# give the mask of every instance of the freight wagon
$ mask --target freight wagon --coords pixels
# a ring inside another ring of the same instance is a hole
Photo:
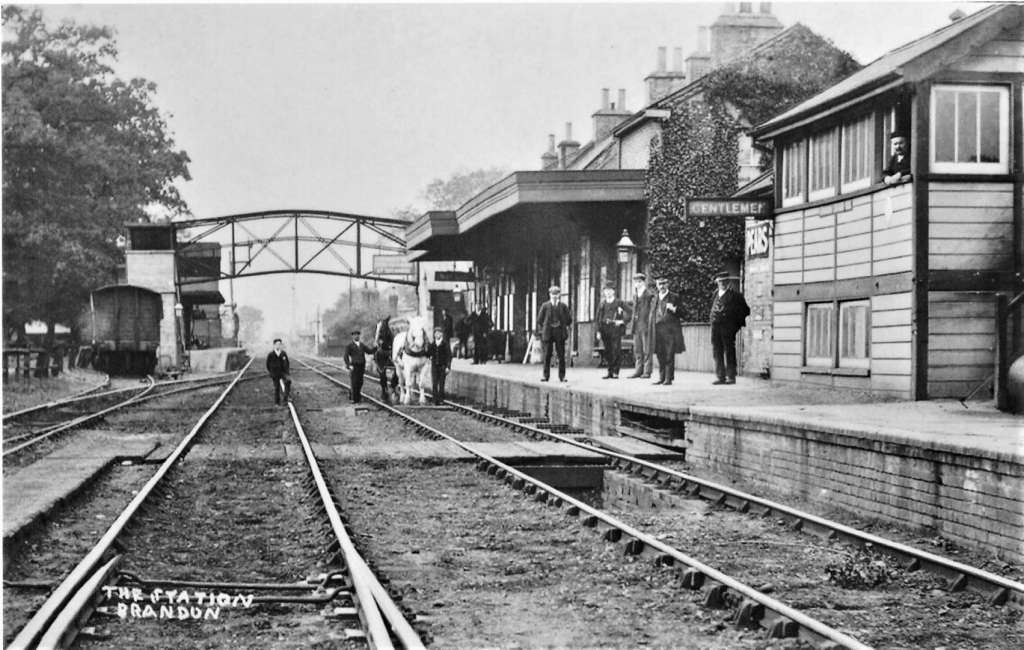
[[[160,340],[160,323],[162,316],[161,296],[156,292],[140,287],[128,285],[111,285],[93,291],[90,300],[90,318],[91,336],[94,353],[93,364],[96,369],[114,375],[124,374],[143,375],[152,373],[157,363],[157,350]]]

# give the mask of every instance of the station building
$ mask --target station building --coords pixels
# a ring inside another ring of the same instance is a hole
[[[1008,362],[1022,351],[1020,312],[1006,310],[1007,299],[1021,292],[1024,251],[1022,212],[1022,108],[1024,95],[1024,6],[995,4],[892,51],[836,85],[757,127],[752,134],[774,152],[774,178],[757,178],[738,194],[749,197],[769,195],[774,201],[774,220],[768,266],[747,267],[746,284],[771,287],[771,377],[794,382],[864,390],[909,399],[963,396],[995,374],[996,383],[1005,382]],[[904,132],[909,140],[910,180],[890,185],[883,182],[891,132]]]
[[[659,48],[657,69],[646,77],[647,105],[639,111],[626,110],[625,91],[619,89],[617,102],[612,102],[608,88],[602,91],[600,106],[593,115],[593,139],[582,145],[573,138],[572,125],[566,123],[565,138],[558,143],[549,135],[548,149],[541,157],[540,171],[517,171],[477,195],[456,210],[428,212],[408,227],[406,237],[412,261],[471,260],[476,276],[472,307],[487,307],[498,330],[507,333],[509,359],[522,361],[541,304],[547,299],[547,286],[559,283],[574,319],[567,348],[577,364],[595,364],[599,361],[594,316],[605,283],[614,282],[620,299],[631,300],[631,276],[638,271],[649,271],[648,244],[649,216],[646,189],[648,163],[673,104],[701,94],[701,78],[713,68],[741,57],[760,56],[775,47],[786,48],[790,39],[813,35],[823,49],[838,50],[800,24],[785,29],[766,4],[734,3],[712,26],[700,29],[698,49],[683,61],[682,50],[675,48],[672,69],[668,69],[667,48]],[[686,339],[706,344],[693,346],[677,360],[677,368],[711,370],[710,340],[707,323],[692,324],[698,335]],[[760,155],[747,135],[740,135],[738,163],[741,183],[760,175]],[[631,333],[623,343],[629,349]]]

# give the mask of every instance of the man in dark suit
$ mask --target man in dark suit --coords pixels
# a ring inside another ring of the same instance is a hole
[[[892,153],[887,165],[883,170],[883,182],[888,185],[892,185],[910,180],[911,176],[910,159],[908,149],[908,144],[907,137],[902,133],[894,131],[891,135],[891,143]]]
[[[680,320],[677,314],[680,301],[679,294],[669,291],[668,278],[662,275],[656,278],[657,293],[652,308],[652,317],[654,333],[655,350],[659,365],[659,380],[652,383],[656,385],[671,385],[674,379],[674,360],[675,354],[685,351],[685,344],[682,333]]]
[[[346,367],[350,372],[351,385],[350,398],[353,403],[360,403],[366,362],[366,355],[374,353],[375,349],[368,346],[360,340],[361,333],[358,329],[351,332],[352,340],[346,347],[344,354],[344,362]]]
[[[603,378],[618,378],[620,368],[621,352],[621,339],[625,332],[625,323],[630,318],[629,309],[623,302],[616,297],[616,287],[614,283],[608,282],[603,291],[603,300],[598,308],[595,320],[598,327],[598,336],[604,348],[604,357],[607,368],[607,373]]]
[[[266,361],[266,367],[274,384],[275,398],[275,405],[280,405],[281,393],[281,384],[284,383],[284,399],[287,403],[290,398],[290,389],[291,385],[290,374],[290,363],[287,354],[283,349],[282,339],[276,338],[273,342],[274,349],[268,355]]]
[[[435,405],[442,405],[446,398],[445,385],[447,375],[450,371],[452,360],[452,355],[449,338],[445,337],[443,328],[435,327],[433,331],[434,340],[431,348],[432,368],[432,389],[433,401]]]
[[[633,276],[634,286],[634,301],[632,322],[633,342],[633,351],[635,359],[635,370],[630,378],[650,378],[653,370],[653,356],[652,351],[653,341],[651,335],[651,311],[654,299],[654,293],[647,284],[646,274],[638,273]]]
[[[737,371],[736,348],[736,335],[739,329],[743,327],[750,310],[742,294],[736,289],[734,284],[739,278],[726,272],[716,274],[717,291],[714,297],[710,314],[712,345],[717,379],[712,383],[716,385],[735,384]]]
[[[454,335],[454,328],[453,319],[447,308],[442,308],[440,324],[445,340],[449,342]]]
[[[471,326],[474,339],[474,356],[473,364],[485,364],[488,358],[488,336],[493,326],[493,322],[490,317],[488,310],[484,306],[473,321]]]
[[[540,337],[544,346],[544,365],[542,381],[549,381],[552,350],[557,354],[559,381],[565,382],[565,343],[568,336],[568,329],[572,322],[568,306],[560,302],[560,289],[557,285],[549,288],[549,300],[542,304],[538,316],[537,333]]]

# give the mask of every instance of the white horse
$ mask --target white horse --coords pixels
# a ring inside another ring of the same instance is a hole
[[[427,404],[425,387],[431,383],[431,361],[428,355],[430,339],[424,318],[417,316],[410,319],[408,329],[395,335],[392,356],[399,382],[399,387],[403,403],[407,405],[411,404],[411,395],[413,390],[419,390],[419,404]]]

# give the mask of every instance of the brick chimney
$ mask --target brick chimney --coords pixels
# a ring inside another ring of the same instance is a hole
[[[572,139],[572,126],[571,122],[566,122],[566,135],[564,140],[558,144],[559,154],[559,169],[566,169],[572,161],[580,147],[580,143]]]
[[[605,87],[602,91],[601,108],[593,114],[594,141],[598,142],[606,138],[616,126],[632,114],[625,109],[625,89],[619,89],[618,102],[614,103],[610,102],[609,89]]]
[[[541,170],[550,170],[557,169],[559,159],[555,145],[555,134],[549,134],[549,143],[548,150],[541,156],[542,166]]]
[[[753,2],[739,2],[730,4],[724,13],[717,18],[710,28],[711,36],[710,40],[711,66],[716,67],[745,54],[757,45],[771,38],[783,30],[783,25],[771,12],[771,6],[769,2],[760,3],[758,12],[753,12]]]
[[[667,47],[659,46],[657,52],[657,69],[645,78],[648,94],[648,103],[652,103],[670,94],[686,84],[686,76],[682,68],[682,48],[675,48],[674,56],[675,70],[666,70],[667,62]]]
[[[698,49],[689,55],[686,60],[686,70],[687,76],[690,81],[695,81],[706,74],[709,70],[711,66],[711,56],[709,44],[709,28],[701,25],[698,29]]]

